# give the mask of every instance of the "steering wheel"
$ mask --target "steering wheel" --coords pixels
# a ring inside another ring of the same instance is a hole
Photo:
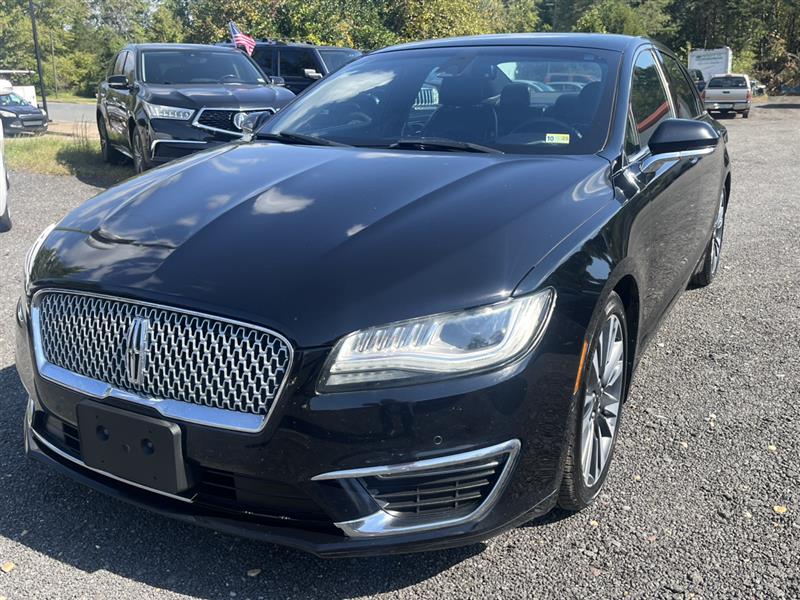
[[[565,131],[579,139],[583,137],[580,131],[567,123],[555,118],[535,118],[524,122],[512,130],[509,134],[542,132],[547,133],[559,133]],[[554,129],[557,131],[549,131]]]

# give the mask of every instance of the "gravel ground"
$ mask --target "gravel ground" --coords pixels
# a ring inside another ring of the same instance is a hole
[[[800,420],[800,252],[797,242],[800,218],[796,187],[800,174],[800,99],[753,109],[750,120],[729,120],[734,178],[722,272],[710,289],[688,291],[668,318],[637,372],[611,475],[599,503],[578,515],[554,514],[479,545],[454,550],[390,558],[324,560],[283,548],[240,540],[160,518],[93,492],[23,459],[20,431],[25,397],[15,373],[11,324],[24,252],[40,230],[96,191],[74,179],[12,173],[14,231],[0,235],[0,442],[0,565],[9,560],[16,566],[7,574],[0,568],[0,596],[10,598],[162,597],[245,598],[304,597],[349,598],[371,596],[394,598],[462,596],[502,597],[793,598],[800,596]]]

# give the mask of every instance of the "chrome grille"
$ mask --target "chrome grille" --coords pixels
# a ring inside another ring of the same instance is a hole
[[[69,371],[144,397],[188,402],[222,409],[259,414],[267,414],[290,369],[291,350],[287,342],[278,335],[250,326],[169,308],[105,297],[64,292],[48,291],[36,296],[42,353],[46,361]],[[149,326],[140,377],[131,377],[126,359],[132,323],[146,318]]]

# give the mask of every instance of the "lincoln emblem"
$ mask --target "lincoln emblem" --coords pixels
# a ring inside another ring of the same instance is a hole
[[[141,384],[146,366],[148,349],[149,334],[150,324],[147,318],[139,317],[134,317],[127,334],[127,342],[125,354],[126,360],[126,372],[128,380],[131,384],[137,385]]]

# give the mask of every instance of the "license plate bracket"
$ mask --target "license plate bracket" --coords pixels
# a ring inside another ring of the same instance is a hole
[[[177,494],[188,489],[191,483],[191,478],[183,457],[181,429],[177,424],[160,419],[134,413],[88,400],[84,400],[77,404],[77,412],[82,458],[86,465],[126,480],[167,493]]]

